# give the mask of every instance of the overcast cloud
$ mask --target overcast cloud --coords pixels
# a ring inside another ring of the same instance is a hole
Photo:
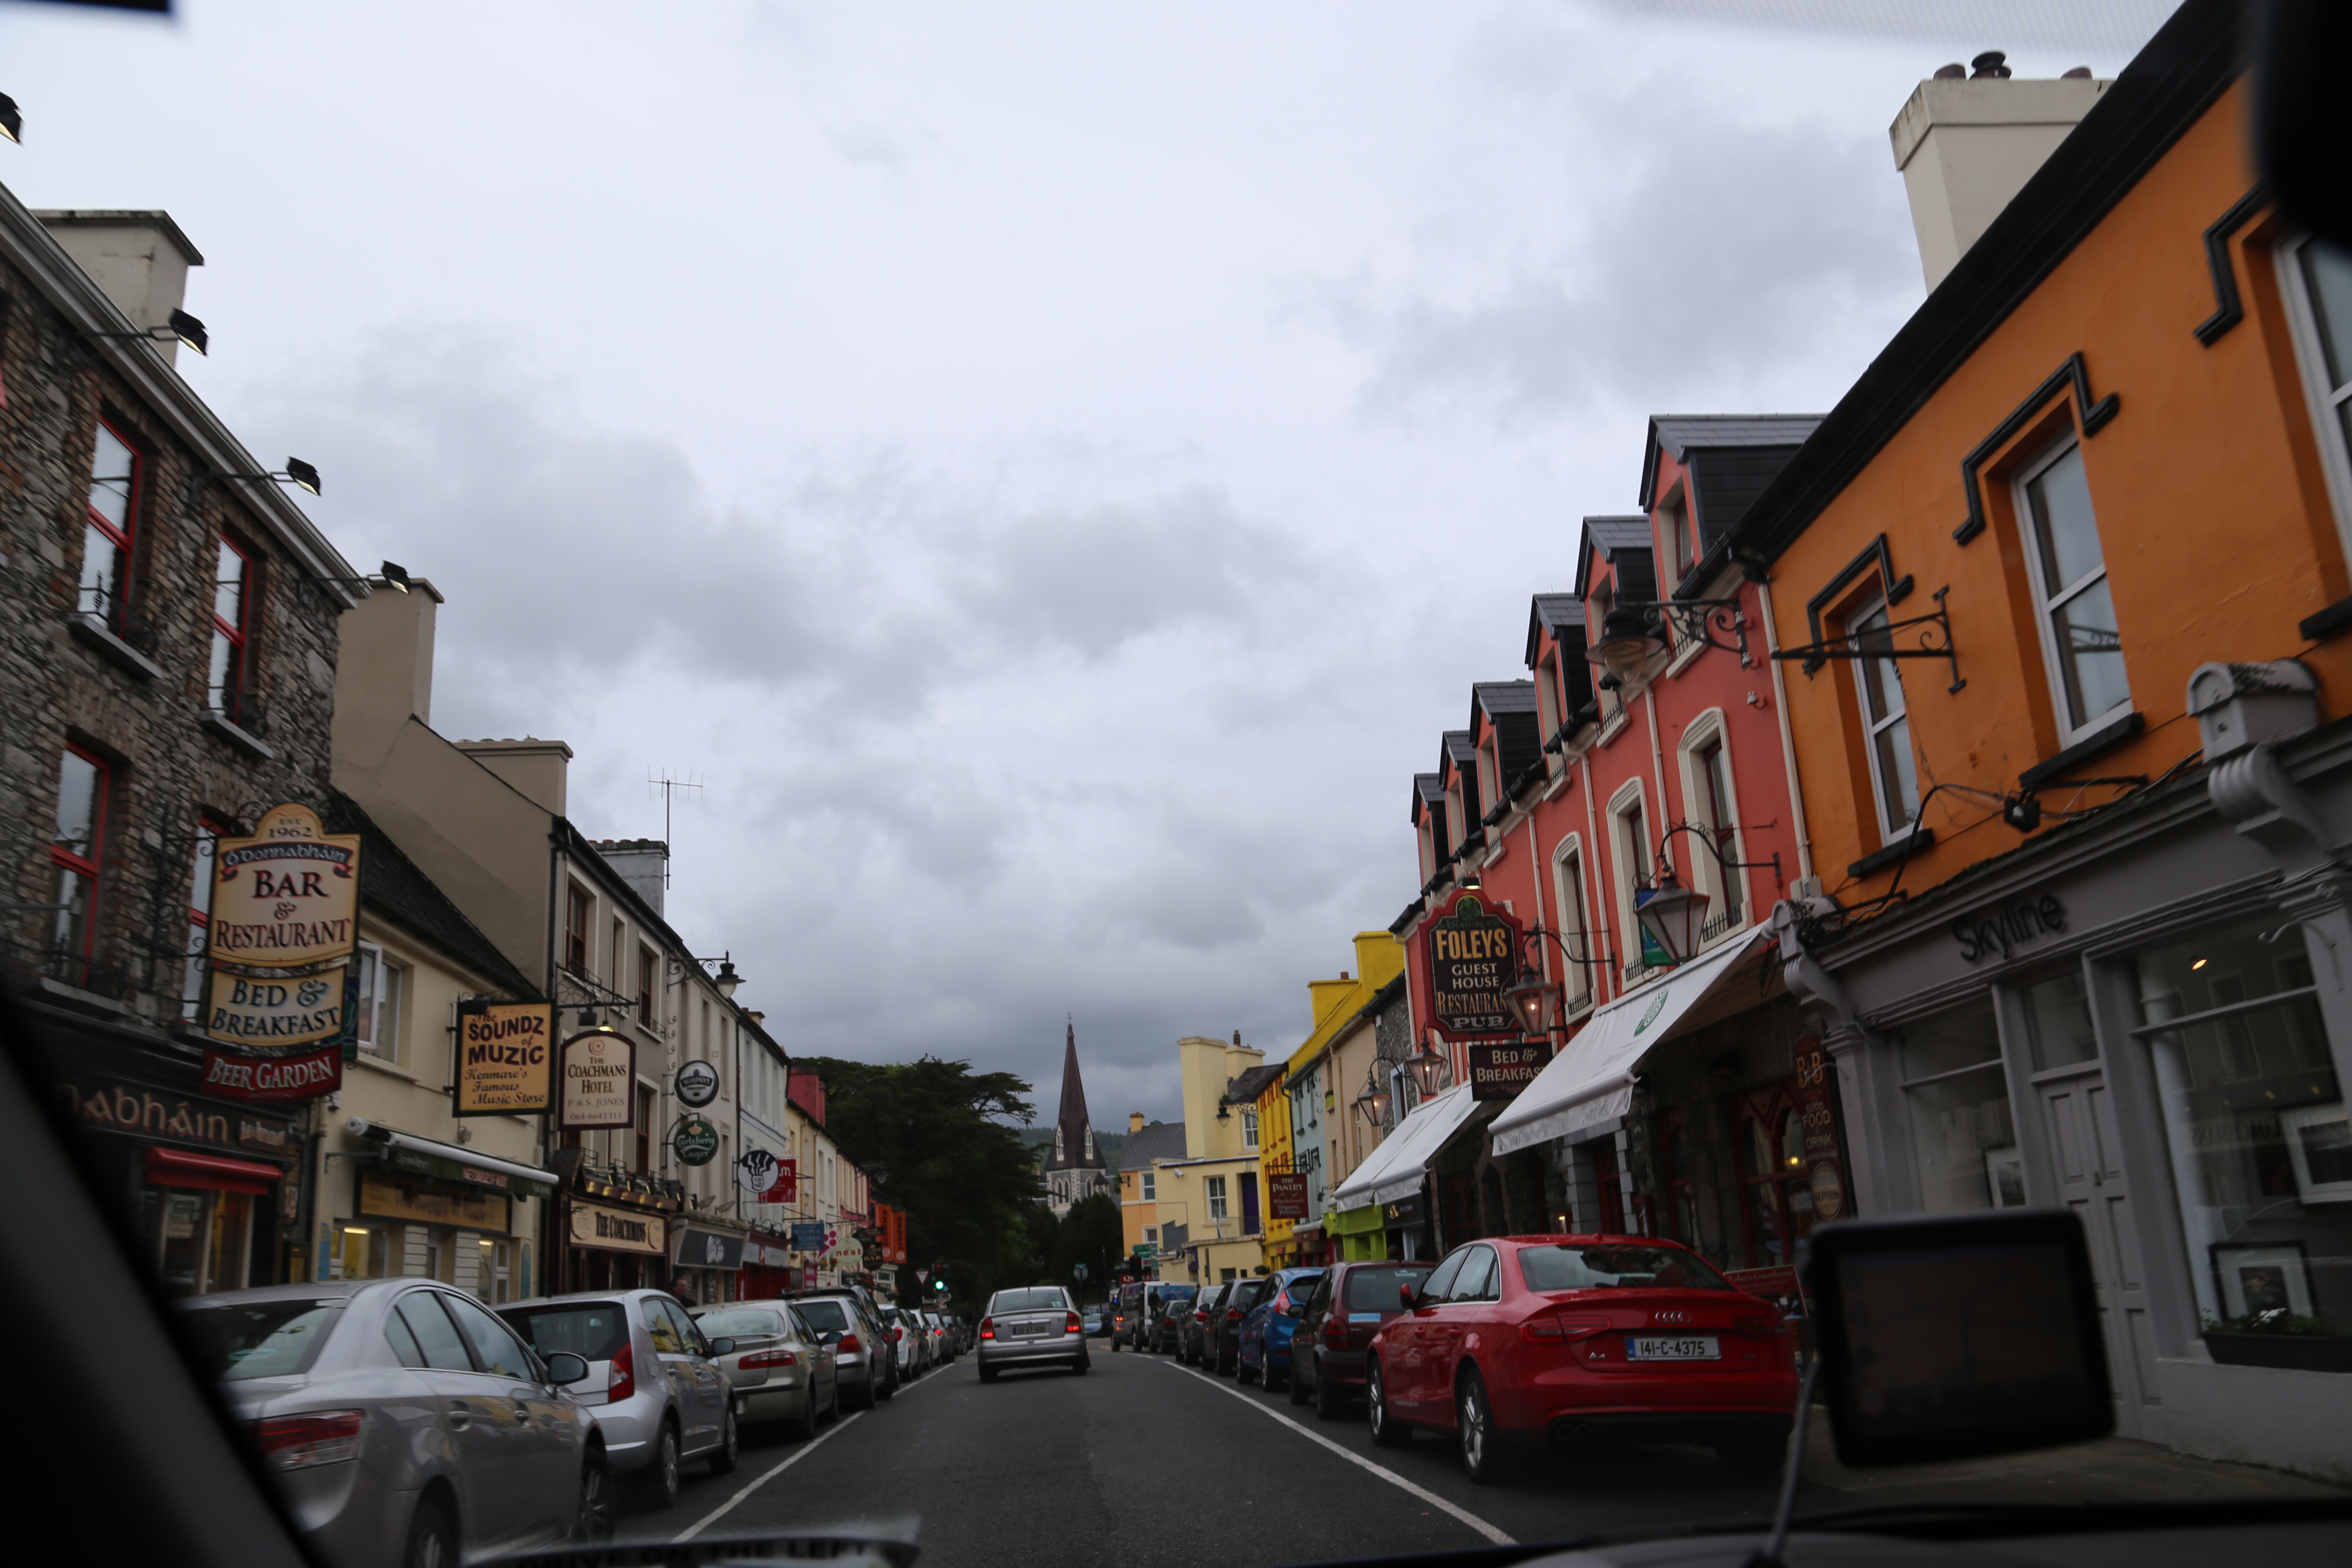
[[[656,772],[699,780],[677,808],[671,919],[698,952],[730,951],[789,1049],[887,1059],[931,1050],[1029,1075],[1051,1106],[1065,1013],[1075,1014],[1097,1121],[1176,1113],[1173,1039],[1231,1031],[1279,1054],[1306,1032],[1306,981],[1353,966],[1350,935],[1386,925],[1414,889],[1407,791],[1480,679],[1518,677],[1527,595],[1568,583],[1575,519],[1631,502],[1650,412],[1826,408],[1917,303],[1922,285],[1885,128],[1917,79],[1946,60],[2005,47],[2022,75],[2116,70],[2168,9],[2158,3],[1843,5],[1839,0],[1106,5],[553,4],[341,8],[192,0],[175,23],[0,6],[0,72],[28,122],[0,177],[34,206],[167,207],[207,255],[189,290],[215,350],[183,369],[262,457],[305,456],[327,476],[313,513],[356,563],[394,558],[445,591],[434,723],[450,736],[536,733],[572,744],[572,816],[593,837],[661,833]]]

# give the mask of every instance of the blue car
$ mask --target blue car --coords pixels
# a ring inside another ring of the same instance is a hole
[[[1272,1290],[1244,1317],[1240,1330],[1237,1376],[1242,1383],[1257,1382],[1270,1389],[1280,1387],[1290,1372],[1292,1338],[1313,1286],[1325,1271],[1320,1268],[1298,1268],[1277,1271],[1271,1279]]]

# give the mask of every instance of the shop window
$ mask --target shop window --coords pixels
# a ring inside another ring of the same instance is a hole
[[[361,942],[355,956],[357,999],[355,1030],[358,1047],[383,1061],[397,1065],[400,1061],[402,983],[405,976],[401,967],[388,961],[380,946]]]
[[[244,1193],[163,1187],[157,1190],[157,1259],[161,1281],[167,1293],[177,1297],[245,1288],[252,1240],[253,1198]]]
[[[335,1279],[377,1279],[390,1277],[391,1236],[385,1227],[345,1225],[336,1231],[329,1277]]]
[[[1205,1178],[1209,1217],[1214,1220],[1222,1220],[1228,1217],[1227,1178],[1223,1175],[1212,1175]]]
[[[199,818],[196,824],[190,888],[189,923],[182,1005],[183,1017],[194,1019],[203,1012],[209,932],[209,912],[214,891],[215,846],[227,830],[212,818]]]
[[[92,754],[68,744],[61,757],[50,858],[57,874],[52,973],[68,984],[88,986],[94,951],[105,843],[110,776],[110,766]]]
[[[214,710],[250,729],[248,650],[252,563],[247,552],[226,536],[218,540],[206,700]]]
[[[2283,249],[2281,258],[2312,415],[2336,499],[2341,523],[2352,529],[2352,260],[2343,251],[2316,241],[2305,241]]]
[[[141,463],[137,452],[102,418],[98,425],[88,496],[78,609],[118,632],[123,628],[141,489]]]
[[[513,1300],[513,1243],[507,1239],[484,1237],[478,1241],[479,1257],[476,1278],[478,1296],[486,1303],[495,1306]]]
[[[2022,1169],[1996,1020],[1990,1006],[1916,1024],[1905,1030],[1898,1049],[1898,1066],[1909,1110],[1914,1158],[1923,1208],[1932,1213],[2023,1206],[2026,1202]]]
[[[1806,1169],[1802,1118],[1789,1093],[1777,1091],[1743,1100],[1738,1122],[1739,1168],[1746,1202],[1743,1209],[1748,1267],[1781,1267],[1794,1264],[1796,1244],[1811,1234],[1815,1220],[1812,1194]]]
[[[2339,1336],[2352,1331],[2352,1135],[2300,925],[2292,924],[2269,942],[2258,920],[2138,955],[2132,962],[2140,1039],[2148,1050],[2165,1120],[2190,1275],[2207,1332]]]
[[[564,965],[576,974],[586,975],[589,970],[589,935],[592,903],[589,893],[575,883],[569,886],[566,908]]]
[[[2034,1072],[2041,1073],[2095,1061],[2100,1052],[2089,1009],[2084,978],[2079,968],[2025,988],[2022,999]]]
[[[1881,841],[1889,844],[1911,830],[1919,808],[1916,769],[1898,661],[1891,658],[1863,658],[1854,661],[1853,671],[1864,733],[1864,744]],[[1890,651],[1893,646],[1887,606],[1883,599],[1846,623],[1857,651],[1870,655]]]
[[[2129,707],[2130,700],[2121,644],[2080,444],[2071,438],[2057,451],[2023,475],[2018,483],[2019,514],[2028,535],[2026,552],[2060,725],[2062,745],[2074,742],[2112,714]]]

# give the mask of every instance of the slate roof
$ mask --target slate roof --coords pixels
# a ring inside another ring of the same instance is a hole
[[[1629,591],[1619,596],[1646,600],[1655,598],[1654,568],[1651,560],[1655,546],[1652,520],[1645,514],[1585,517],[1582,521],[1584,542],[1579,549],[1576,591],[1580,597],[1590,596],[1591,568],[1595,554],[1610,562]]]
[[[1585,601],[1574,594],[1538,594],[1532,600],[1524,659],[1531,670],[1536,668],[1541,635],[1549,631],[1566,661],[1567,708],[1572,712],[1591,698],[1591,675],[1584,658],[1587,638]]]
[[[1441,738],[1441,761],[1451,762],[1458,767],[1474,767],[1476,758],[1475,745],[1470,731],[1464,730],[1443,731]]]
[[[1531,713],[1537,711],[1537,698],[1533,682],[1528,679],[1507,681],[1473,683],[1474,704],[1484,708],[1491,719],[1506,713]]]
[[[1155,1160],[1180,1160],[1185,1157],[1185,1129],[1181,1123],[1153,1122],[1127,1134],[1121,1152],[1120,1171],[1150,1169]]]
[[[362,837],[361,895],[363,907],[391,921],[407,933],[436,947],[496,991],[512,1000],[536,999],[541,992],[401,850],[355,801],[331,789],[321,819],[328,831]]]
[[[1086,1135],[1090,1126],[1075,1042],[1074,1023],[1066,1024],[1066,1053],[1056,1127],[1061,1152],[1057,1158],[1049,1152],[1055,1146],[1050,1143],[1046,1170],[1099,1170],[1105,1165],[1097,1152],[1090,1151]]]
[[[1249,1068],[1235,1077],[1227,1087],[1225,1097],[1233,1105],[1254,1104],[1268,1085],[1280,1081],[1285,1072],[1284,1064],[1276,1063]]]
[[[1820,414],[1787,414],[1780,415],[1654,415],[1649,421],[1654,439],[1679,461],[1685,459],[1691,448],[1800,445],[1825,417]]]
[[[1538,697],[1533,680],[1522,679],[1507,682],[1474,683],[1474,723],[1477,710],[1484,709],[1496,735],[1498,801],[1486,803],[1491,807],[1508,795],[1524,773],[1541,760]]]

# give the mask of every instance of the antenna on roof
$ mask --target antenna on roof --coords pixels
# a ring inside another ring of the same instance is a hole
[[[665,769],[648,778],[649,790],[659,789],[665,805],[664,860],[664,886],[667,889],[670,885],[672,810],[676,793],[681,790],[700,791],[704,786],[698,777],[674,778]]]

